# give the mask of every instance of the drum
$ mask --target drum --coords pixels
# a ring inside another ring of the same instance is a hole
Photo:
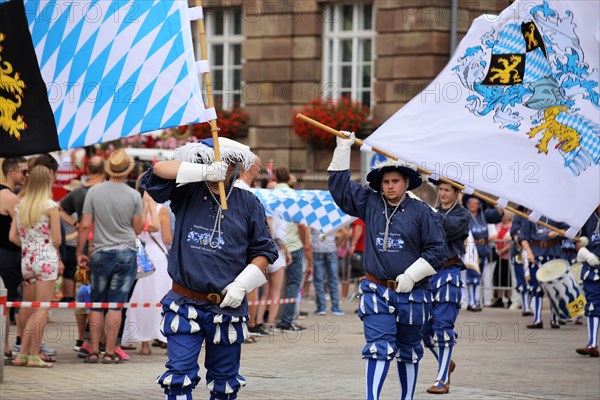
[[[567,260],[557,259],[548,262],[542,265],[537,272],[536,277],[540,285],[548,296],[553,311],[562,319],[570,319],[583,315],[586,302],[581,289],[569,269],[569,264]]]
[[[581,273],[583,265],[583,263],[578,262],[571,265],[571,273],[573,276],[575,280],[580,287],[582,290],[583,288],[583,281],[581,278]]]

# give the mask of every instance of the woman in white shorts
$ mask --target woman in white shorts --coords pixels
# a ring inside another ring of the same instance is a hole
[[[59,274],[59,268],[64,268],[59,260],[58,248],[61,242],[60,221],[58,204],[53,201],[51,189],[53,174],[49,169],[43,166],[36,166],[31,172],[22,198],[15,208],[15,217],[12,221],[9,237],[12,242],[21,248],[22,261],[21,266],[24,284],[23,289],[23,297],[25,301],[48,302],[52,300],[56,280]],[[41,358],[40,348],[41,340],[47,320],[48,308],[21,309],[21,322],[24,327],[21,347],[18,355],[13,361],[13,365],[20,366],[48,368],[53,366],[45,361],[55,361],[45,356],[45,360]]]

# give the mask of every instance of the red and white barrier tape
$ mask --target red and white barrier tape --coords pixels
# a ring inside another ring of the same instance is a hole
[[[298,300],[296,298],[286,299],[288,298],[284,299],[280,299],[279,301],[275,302],[277,304],[285,304],[294,303]],[[272,300],[269,300],[265,301],[251,301],[247,303],[250,305],[258,305],[263,304],[270,305],[274,303],[271,301]]]
[[[3,306],[3,314],[6,315],[8,306],[6,306],[7,302],[7,296],[0,296],[0,306]]]
[[[5,303],[7,308],[13,307],[30,308],[94,308],[98,309],[119,308],[141,308],[162,307],[162,303],[129,303],[107,302],[20,302],[10,301]],[[266,301],[254,301],[247,303],[250,305],[268,304],[269,305],[274,303],[270,300]],[[297,299],[280,299],[276,304],[282,304],[295,303]]]
[[[133,303],[111,302],[7,302],[7,307],[37,308],[139,308],[162,307],[161,303]]]

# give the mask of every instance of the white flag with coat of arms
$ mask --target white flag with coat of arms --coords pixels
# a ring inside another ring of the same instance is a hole
[[[600,1],[516,1],[498,16],[484,15],[477,18],[443,70],[428,87],[397,112],[364,141],[367,145],[385,150],[402,159],[414,162],[438,175],[457,181],[470,189],[477,189],[525,206],[535,212],[571,226],[570,236],[580,228],[600,202],[600,114],[599,97]]]

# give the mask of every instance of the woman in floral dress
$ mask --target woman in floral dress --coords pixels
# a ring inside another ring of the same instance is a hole
[[[51,198],[52,171],[43,166],[37,166],[31,171],[24,195],[15,208],[16,217],[12,223],[10,233],[10,240],[21,248],[22,259],[21,266],[24,281],[23,290],[23,298],[38,302],[48,302],[52,300],[55,284],[59,271],[59,255],[57,249],[61,242],[59,212],[58,205]],[[41,359],[39,351],[40,345],[47,319],[48,308],[34,308],[32,309],[22,309],[26,314],[21,321],[25,327],[20,352],[12,364],[17,366],[38,367],[51,367],[51,364]]]

